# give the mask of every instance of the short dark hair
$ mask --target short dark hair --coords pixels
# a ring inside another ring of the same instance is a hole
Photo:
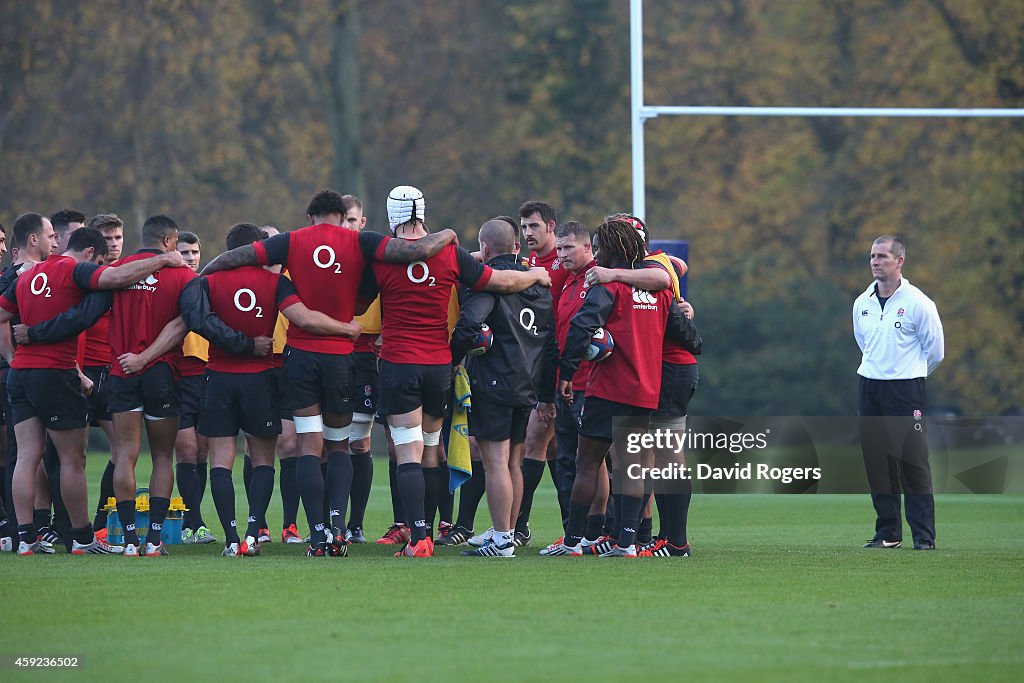
[[[327,189],[323,189],[318,192],[312,197],[306,210],[307,216],[324,216],[332,214],[338,214],[343,216],[350,207],[346,205],[345,198],[337,192]]]
[[[172,233],[176,233],[179,229],[174,220],[167,216],[162,214],[158,214],[147,218],[142,227],[141,232],[141,238],[144,246],[152,246],[158,244],[166,237]]]
[[[55,231],[59,234],[63,235],[67,230],[70,224],[74,222],[85,223],[86,218],[83,213],[74,209],[63,209],[50,216],[50,220]]]
[[[75,230],[69,235],[65,251],[78,252],[82,252],[91,247],[94,249],[94,257],[104,257],[108,252],[108,248],[106,240],[102,233],[97,229],[89,227],[83,227]]]
[[[121,228],[123,229],[124,223],[117,215],[113,213],[107,214],[99,214],[90,218],[86,223],[84,227],[94,228],[102,232]]]
[[[905,257],[906,249],[904,241],[899,237],[892,235],[881,235],[873,241],[873,245],[876,244],[890,243],[890,251],[895,258]]]
[[[361,201],[355,196],[350,194],[342,195],[342,201],[345,207],[345,213],[353,208],[358,208],[362,211],[363,206]]]
[[[581,222],[572,220],[563,223],[558,226],[555,232],[556,239],[573,236],[579,239],[589,241],[591,238],[590,233],[586,226]]]
[[[481,226],[478,238],[481,243],[486,243],[496,254],[508,254],[513,253],[518,234],[518,228],[510,226],[504,221],[499,219],[491,219]]]
[[[228,232],[226,238],[226,246],[228,250],[243,246],[248,245],[266,238],[268,236],[259,227],[252,223],[243,223],[233,225]]]
[[[44,216],[33,212],[29,212],[18,216],[13,225],[13,237],[11,243],[12,248],[23,249],[27,244],[29,235],[40,235],[43,228],[43,224]]]
[[[539,213],[543,221],[548,222],[557,222],[557,217],[554,208],[544,202],[531,200],[522,204],[519,210],[520,218],[526,218],[535,213]]]
[[[188,231],[179,231],[178,238],[178,242],[184,242],[188,244],[200,244],[199,237],[194,232]]]
[[[503,221],[509,224],[517,232],[520,228],[519,224],[511,217],[506,215],[500,215],[490,219],[496,221]]]

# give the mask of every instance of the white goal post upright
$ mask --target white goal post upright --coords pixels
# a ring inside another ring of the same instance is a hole
[[[644,131],[645,120],[664,115],[689,116],[761,116],[820,117],[886,117],[991,118],[1024,117],[1024,109],[999,108],[981,109],[935,108],[855,108],[833,107],[747,107],[725,106],[646,106],[644,102],[643,79],[643,35],[642,0],[630,0],[631,108],[633,214],[646,222]]]

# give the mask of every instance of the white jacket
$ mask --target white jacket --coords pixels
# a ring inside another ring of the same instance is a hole
[[[882,308],[876,294],[874,281],[855,301],[853,308],[853,325],[855,338],[862,353],[862,361],[857,371],[858,375],[870,379],[887,380],[925,378],[937,367],[944,357],[944,339],[942,326],[935,303],[903,276],[900,285]]]

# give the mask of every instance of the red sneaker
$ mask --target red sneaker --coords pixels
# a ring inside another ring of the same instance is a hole
[[[389,528],[381,538],[376,541],[376,544],[389,545],[395,545],[408,543],[411,537],[409,529],[404,524],[396,523]]]

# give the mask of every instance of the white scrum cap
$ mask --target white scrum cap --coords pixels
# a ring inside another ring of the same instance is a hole
[[[390,230],[394,231],[397,226],[416,218],[425,221],[425,202],[423,193],[414,186],[398,186],[390,191],[387,201],[387,210]]]

